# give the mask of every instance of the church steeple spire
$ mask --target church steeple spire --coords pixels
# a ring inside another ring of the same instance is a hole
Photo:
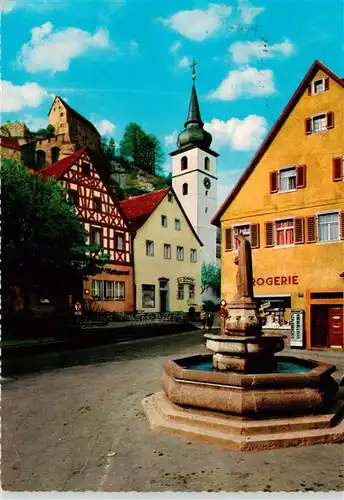
[[[207,149],[210,147],[212,140],[212,135],[203,129],[204,124],[202,120],[199,106],[195,83],[196,76],[195,67],[198,63],[194,61],[190,66],[192,69],[192,87],[187,120],[184,125],[185,129],[178,135],[177,145],[179,149],[186,147],[192,146],[192,145]]]

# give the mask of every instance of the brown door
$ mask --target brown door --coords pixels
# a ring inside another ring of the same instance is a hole
[[[343,347],[343,335],[344,325],[343,306],[339,305],[335,305],[333,306],[329,306],[329,346]]]
[[[328,333],[329,313],[328,306],[320,305],[311,305],[311,347],[328,347]]]

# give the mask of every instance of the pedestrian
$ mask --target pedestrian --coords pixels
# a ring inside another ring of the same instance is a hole
[[[203,327],[202,329],[205,330],[206,324],[206,313],[204,309],[202,307],[200,314],[200,320]]]
[[[214,321],[214,316],[212,312],[209,312],[207,316],[207,320],[206,320],[209,332],[210,331],[211,331]]]

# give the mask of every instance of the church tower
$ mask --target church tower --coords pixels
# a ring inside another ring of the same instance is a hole
[[[172,159],[172,186],[194,228],[204,245],[201,249],[201,263],[207,263],[216,264],[216,228],[210,222],[217,210],[217,184],[216,159],[219,155],[210,149],[212,138],[211,134],[203,129],[204,124],[201,117],[195,84],[195,61],[191,66],[193,70],[192,76],[193,80],[188,114],[184,130],[179,133],[176,150],[171,153]]]

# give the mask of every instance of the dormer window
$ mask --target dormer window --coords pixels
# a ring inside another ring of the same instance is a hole
[[[186,183],[184,183],[182,187],[182,193],[183,195],[187,195],[188,193],[188,184]]]
[[[205,157],[204,162],[204,169],[208,171],[210,170],[210,161],[208,157]]]
[[[181,169],[182,171],[187,169],[188,167],[188,158],[185,156],[184,155],[181,159]]]
[[[320,94],[328,90],[329,90],[329,78],[319,78],[315,80],[308,86],[308,94],[311,95]]]

